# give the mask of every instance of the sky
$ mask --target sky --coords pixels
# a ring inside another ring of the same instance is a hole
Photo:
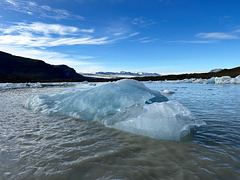
[[[43,60],[48,63],[53,64],[65,64],[73,68],[78,72],[87,73],[101,71],[108,71],[115,72],[119,71],[146,72],[156,72],[162,74],[173,74],[197,72],[206,72],[212,69],[219,68],[231,68],[240,66],[240,0],[50,0],[0,0],[0,50],[16,55]]]

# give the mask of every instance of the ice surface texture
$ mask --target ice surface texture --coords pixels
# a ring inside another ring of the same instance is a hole
[[[115,128],[133,133],[151,137],[151,138],[160,139],[174,140],[178,141],[183,136],[189,133],[192,126],[205,124],[202,122],[198,122],[187,108],[175,101],[169,101],[167,97],[163,96],[159,91],[155,91],[148,88],[143,84],[134,80],[121,80],[114,83],[110,83],[87,90],[61,94],[57,94],[53,96],[45,95],[39,95],[31,97],[26,101],[26,107],[33,109],[35,111],[39,111],[46,114],[53,115],[65,115],[89,121],[97,121],[109,127]]]

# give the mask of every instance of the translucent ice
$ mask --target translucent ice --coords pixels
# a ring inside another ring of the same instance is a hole
[[[211,78],[206,80],[206,84],[215,84],[215,77],[213,77]]]
[[[33,96],[28,99],[25,106],[32,109],[35,111],[39,111],[51,115],[65,115],[89,121],[97,121],[109,127],[119,129],[133,133],[151,137],[157,139],[166,139],[178,141],[183,136],[189,133],[191,126],[200,125],[205,123],[197,121],[195,119],[189,110],[179,103],[175,101],[170,101],[158,91],[155,91],[148,88],[143,84],[134,80],[121,80],[114,83],[110,83],[95,87],[87,90],[54,95],[55,96],[43,95]]]

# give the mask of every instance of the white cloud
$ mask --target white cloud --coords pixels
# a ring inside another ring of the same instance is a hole
[[[131,37],[141,34],[139,32],[135,32],[131,34],[127,37]]]
[[[211,32],[213,33],[199,33],[195,35],[198,37],[203,38],[218,39],[239,39],[239,37],[231,34],[225,33],[215,32]]]
[[[94,29],[80,29],[76,27],[71,26],[67,26],[58,24],[47,24],[39,22],[34,22],[30,24],[24,23],[18,23],[17,25],[11,26],[7,28],[1,28],[0,31],[1,31],[5,34],[16,33],[22,33],[26,32],[33,33],[41,33],[45,35],[51,34],[55,34],[64,35],[70,34],[70,35],[78,32],[87,33],[93,33],[94,31]]]
[[[27,47],[52,47],[66,45],[97,45],[106,44],[110,43],[110,39],[109,41],[107,37],[96,38],[90,37],[92,36],[81,38],[58,38],[46,37],[42,37],[34,36],[30,34],[26,34],[28,35],[6,35],[0,36],[0,44],[3,44],[8,45],[6,44],[13,45],[19,45]]]
[[[139,32],[136,32],[129,34],[125,36],[119,37],[108,41],[111,42],[112,42],[112,43],[117,41],[126,39],[136,36],[140,34]]]
[[[116,36],[119,36],[125,34],[122,32],[118,32],[113,34]]]
[[[34,47],[43,48],[60,46],[77,45],[99,45],[108,44],[116,42],[120,40],[127,39],[138,35],[140,32],[135,32],[124,36],[118,35],[118,38],[112,39],[106,36],[102,37],[94,37],[88,34],[94,32],[94,29],[81,29],[76,27],[57,24],[47,24],[39,22],[32,23],[18,23],[15,25],[5,28],[0,28],[0,44],[9,45],[16,45],[26,47]]]
[[[0,49],[5,52],[7,52],[11,54],[29,58],[43,60],[47,63],[51,64],[56,65],[64,64],[74,68],[77,72],[90,72],[101,71],[99,70],[106,68],[101,64],[93,62],[94,57],[90,56],[80,56],[82,55],[76,56],[72,56],[62,53],[55,52],[44,50],[39,50],[32,48],[28,48],[20,47],[13,45],[0,45]],[[86,59],[88,59],[88,60],[87,62]],[[93,61],[89,61],[89,60],[92,60]]]
[[[142,43],[147,43],[152,42],[157,40],[159,39],[152,39],[149,37],[144,37],[137,40],[140,41]]]
[[[50,47],[68,45],[80,45],[85,44],[94,45],[98,45],[110,43],[109,37],[104,37],[96,38],[89,35],[89,33],[93,33],[95,29],[80,29],[76,27],[57,24],[48,24],[37,22],[29,24],[25,23],[18,23],[17,25],[11,26],[7,28],[0,28],[0,44],[6,44],[19,45],[27,47]]]
[[[11,4],[12,5],[16,6],[16,5],[15,1],[11,0],[5,0],[6,2]]]
[[[80,19],[84,19],[84,17],[77,15],[75,15],[66,10],[62,9],[57,9],[46,5],[38,4],[36,2],[25,0],[5,0],[1,2],[0,1],[0,6],[2,6],[7,9],[19,12],[28,14],[32,16],[33,15],[37,15],[34,17],[41,18],[46,18],[57,19],[57,20],[73,18]]]

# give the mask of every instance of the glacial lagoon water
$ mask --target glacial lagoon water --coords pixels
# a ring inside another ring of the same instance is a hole
[[[190,110],[196,119],[206,122],[206,125],[198,127],[195,131],[178,141],[155,139],[107,127],[99,122],[83,120],[64,115],[49,115],[26,108],[25,104],[27,99],[32,96],[45,94],[52,95],[93,88],[96,84],[78,84],[74,86],[64,87],[26,88],[0,90],[0,179],[225,179],[239,179],[240,173],[240,85],[229,84],[225,85],[181,83],[171,83],[146,82],[145,86],[153,90],[161,91],[168,90],[176,93],[170,95],[166,95],[169,100],[177,101]]]

